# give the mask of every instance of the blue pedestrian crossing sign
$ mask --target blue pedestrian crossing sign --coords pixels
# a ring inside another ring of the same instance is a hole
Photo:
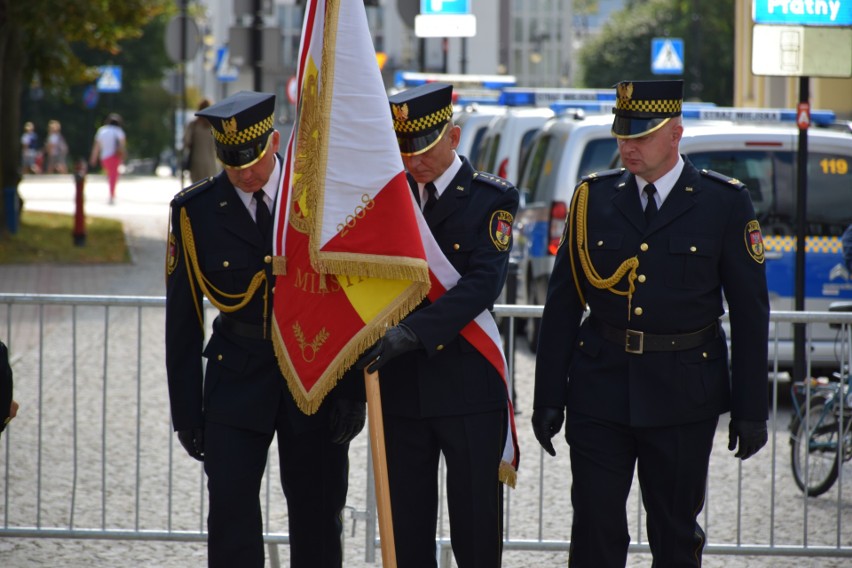
[[[684,66],[684,44],[682,39],[678,38],[653,38],[651,48],[651,70],[653,74],[672,74],[679,75],[683,74]]]
[[[96,83],[98,92],[105,93],[117,93],[121,91],[122,83],[122,68],[119,66],[103,66],[99,68],[101,74]]]

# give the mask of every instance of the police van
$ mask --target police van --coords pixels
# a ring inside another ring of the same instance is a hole
[[[517,183],[521,196],[521,203],[514,227],[515,253],[518,258],[518,302],[536,305],[544,304],[549,277],[553,267],[556,252],[564,227],[573,188],[582,176],[606,169],[617,149],[616,139],[611,135],[612,116],[605,114],[587,115],[583,112],[562,112],[545,123],[533,139]],[[531,319],[526,324],[525,331],[531,349],[536,349],[540,319]]]
[[[698,169],[711,169],[742,181],[748,188],[764,238],[767,280],[772,311],[795,309],[795,284],[797,205],[797,183],[799,131],[795,124],[795,111],[764,109],[732,109],[735,123],[724,125],[688,124],[679,147]],[[826,311],[832,302],[852,300],[852,281],[843,260],[840,236],[852,220],[852,134],[816,126],[808,130],[805,259],[805,311]],[[824,324],[810,327],[807,356],[814,376],[828,375],[839,369],[838,331]],[[770,328],[770,342],[778,341],[779,367],[788,372],[793,366],[793,333],[791,324],[779,324]],[[685,119],[725,118],[725,108],[705,112],[684,110]],[[828,125],[835,119],[833,113],[816,111],[811,114],[813,123]]]
[[[504,114],[507,107],[503,105],[474,102],[470,103],[462,102],[455,107],[453,121],[461,130],[459,143],[456,150],[459,155],[467,157],[471,164],[476,164],[482,140],[491,122],[496,116]]]
[[[510,107],[502,114],[493,118],[483,136],[477,157],[473,164],[477,170],[489,172],[499,176],[514,184],[518,183],[518,174],[520,170],[520,164],[532,139],[546,121],[555,114],[550,108],[531,107],[517,108]]]

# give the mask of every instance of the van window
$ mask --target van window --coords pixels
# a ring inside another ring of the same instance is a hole
[[[706,152],[690,153],[689,158],[698,169],[711,169],[740,180],[748,186],[758,219],[766,234],[794,235],[796,224],[797,156],[792,152],[735,151],[731,152]],[[814,236],[840,236],[852,217],[852,174],[849,157],[833,154],[810,152],[808,158],[808,179],[807,202],[808,234]]]
[[[586,145],[581,158],[578,173],[578,179],[573,181],[574,186],[578,182],[580,178],[589,174],[609,169],[609,165],[613,154],[617,149],[617,141],[614,137],[608,136],[608,137],[596,140],[590,140]]]

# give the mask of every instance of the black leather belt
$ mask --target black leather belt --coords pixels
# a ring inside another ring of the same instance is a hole
[[[264,334],[264,327],[260,325],[245,323],[221,313],[216,317],[224,331],[238,336],[251,339],[270,339],[271,335],[268,328]]]
[[[589,325],[605,339],[616,344],[623,345],[628,353],[637,354],[652,351],[678,351],[696,348],[720,336],[719,325],[717,321],[696,332],[677,334],[651,334],[629,329],[623,329],[612,326],[591,316]]]

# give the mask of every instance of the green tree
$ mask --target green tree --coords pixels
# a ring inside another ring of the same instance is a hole
[[[22,94],[26,88],[41,94],[41,100],[62,106],[69,116],[81,116],[83,90],[97,79],[96,66],[102,63],[94,55],[117,60],[126,57],[123,48],[128,41],[142,37],[149,23],[174,9],[171,0],[124,0],[120,2],[104,0],[0,0],[0,184],[4,196],[0,203],[0,236],[6,231],[6,205],[17,199],[17,187],[20,181],[20,145]],[[151,72],[160,75],[162,68],[154,67]]]
[[[714,102],[719,105],[731,105],[733,101],[734,0],[634,0],[626,3],[626,8],[615,14],[599,35],[585,44],[579,54],[580,70],[577,81],[583,86],[597,88],[609,88],[622,79],[642,80],[672,78],[682,78],[684,82],[684,94],[686,99]],[[682,38],[684,42],[684,76],[653,75],[650,68],[651,39],[656,37]]]

